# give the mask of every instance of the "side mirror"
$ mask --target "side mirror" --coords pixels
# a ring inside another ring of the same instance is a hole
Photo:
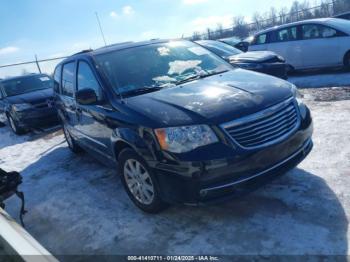
[[[236,48],[237,48],[244,52],[247,52],[249,47],[249,43],[244,41],[240,42],[236,44]]]
[[[93,89],[84,89],[77,91],[75,96],[78,103],[82,105],[92,105],[97,104],[98,101],[96,93]]]

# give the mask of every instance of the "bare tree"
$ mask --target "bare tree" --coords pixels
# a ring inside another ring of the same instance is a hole
[[[213,35],[210,28],[207,28],[207,39],[212,39]]]
[[[238,16],[233,19],[233,35],[234,35],[242,39],[247,37],[249,34],[249,29],[245,20],[243,16]]]
[[[294,1],[290,10],[290,19],[292,22],[295,21],[299,21],[299,12],[300,10],[299,3],[297,0],[295,1]]]
[[[281,8],[279,12],[280,24],[283,24],[288,22],[288,11],[286,7],[282,7],[284,8]]]
[[[215,38],[223,38],[224,36],[224,32],[223,25],[220,23],[217,25],[216,34]]]
[[[255,28],[257,32],[258,31],[262,28],[261,22],[262,18],[259,12],[255,12],[252,18],[253,22],[255,24]]]
[[[270,15],[269,19],[271,23],[272,26],[277,25],[277,12],[275,8],[273,7],[271,7],[270,11]]]
[[[200,33],[198,32],[194,32],[191,39],[194,41],[200,40],[201,38]]]
[[[333,3],[333,14],[338,14],[343,13],[349,11],[350,11],[350,1],[348,0],[340,0],[336,1],[332,1]]]
[[[300,15],[299,19],[309,19],[313,18],[313,14],[312,14],[309,2],[306,0],[305,1],[299,4],[300,11]]]
[[[332,7],[331,7],[329,2],[328,1],[324,1],[321,5],[320,9],[321,17],[328,17],[334,14],[333,13]]]
[[[197,39],[202,38],[214,39],[233,36],[244,38],[255,32],[269,27],[301,20],[314,18],[327,17],[350,11],[350,0],[311,0],[320,3],[318,6],[310,7],[310,0],[295,0],[289,8],[284,7],[278,10],[273,7],[267,12],[263,13],[255,12],[252,17],[252,24],[247,24],[243,16],[233,17],[233,25],[231,29],[224,29],[222,25],[218,24],[216,30],[207,29],[205,33],[201,35],[196,31],[191,38]]]

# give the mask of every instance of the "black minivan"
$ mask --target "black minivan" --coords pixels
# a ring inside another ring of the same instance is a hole
[[[30,129],[35,128],[47,127],[58,123],[57,112],[53,103],[54,94],[53,89],[53,83],[52,78],[45,74],[30,74],[28,75],[20,76],[8,78],[0,81],[0,123],[8,123],[14,133],[19,134],[23,134]]]
[[[312,121],[309,109],[303,103],[295,86],[283,80],[258,73],[235,68],[209,51],[192,42],[183,40],[154,40],[146,42],[118,44],[76,54],[61,62],[55,69],[54,77],[55,101],[68,145],[75,152],[86,150],[105,163],[118,168],[124,186],[130,198],[138,207],[147,212],[158,212],[171,203],[182,203],[194,205],[226,199],[261,185],[272,178],[294,167],[308,155],[312,148]]]

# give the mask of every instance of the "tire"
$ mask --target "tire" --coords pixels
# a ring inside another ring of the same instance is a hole
[[[119,173],[124,187],[129,197],[138,208],[145,212],[150,213],[158,213],[165,209],[168,205],[163,202],[160,196],[160,191],[155,176],[148,166],[146,162],[133,150],[129,148],[125,148],[120,154],[118,159],[118,163]]]
[[[63,130],[66,141],[68,145],[68,146],[72,152],[77,154],[82,152],[83,151],[81,147],[79,146],[71,135],[66,126],[67,125],[63,125]]]
[[[20,127],[19,126],[17,122],[11,115],[7,115],[8,122],[11,129],[16,135],[22,135],[26,133],[26,130]]]
[[[344,60],[344,65],[345,69],[349,71],[350,69],[350,52],[349,52],[345,55]]]

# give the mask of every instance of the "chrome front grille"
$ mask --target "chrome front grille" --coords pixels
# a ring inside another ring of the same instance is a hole
[[[290,99],[282,103],[252,115],[221,125],[236,143],[245,148],[253,148],[260,147],[278,142],[289,135],[297,129],[299,124],[299,118],[294,99]]]

